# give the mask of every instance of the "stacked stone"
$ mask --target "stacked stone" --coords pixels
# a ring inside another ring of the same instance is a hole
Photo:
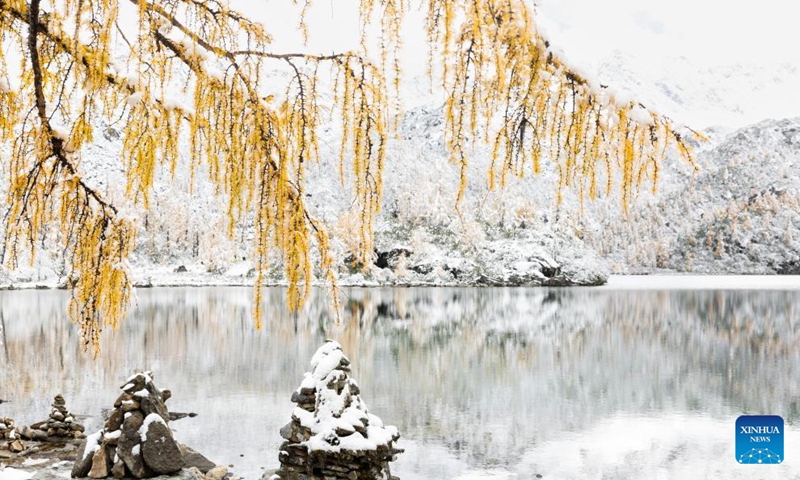
[[[34,424],[22,431],[25,437],[35,440],[40,440],[57,441],[67,439],[81,439],[85,437],[84,430],[84,426],[77,421],[71,413],[67,410],[65,401],[62,395],[60,393],[54,397],[49,418],[45,421]]]
[[[0,417],[0,450],[8,450],[14,453],[22,452],[25,448],[25,446],[20,439],[20,436],[16,429],[14,420],[12,418]]]
[[[360,390],[356,382],[349,377],[350,362],[337,342],[328,340],[315,354],[311,362],[312,371],[307,373],[299,388],[294,392],[291,401],[297,405],[293,411],[291,421],[279,431],[284,440],[279,453],[280,468],[270,480],[336,480],[384,480],[392,478],[388,464],[403,450],[393,447],[400,435],[394,426],[385,426],[377,416],[370,414],[360,396]]]
[[[121,388],[123,392],[116,400],[103,429],[87,437],[86,442],[72,470],[72,477],[89,477],[97,479],[112,476],[117,479],[126,478],[146,478],[176,473],[183,468],[184,462],[180,448],[168,426],[169,414],[165,402],[172,394],[167,390],[161,391],[154,385],[152,372],[137,372],[127,380]]]

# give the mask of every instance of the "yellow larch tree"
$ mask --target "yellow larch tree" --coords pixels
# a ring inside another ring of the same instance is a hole
[[[366,266],[373,252],[372,226],[380,207],[383,167],[396,116],[401,73],[399,63],[403,18],[409,7],[404,0],[360,0],[363,41],[357,50],[326,55],[274,52],[264,26],[233,9],[226,0],[0,0],[0,145],[10,173],[3,260],[13,269],[23,251],[34,254],[46,225],[58,225],[69,268],[70,317],[80,324],[85,347],[99,351],[99,334],[105,325],[115,326],[126,313],[131,290],[127,259],[135,243],[136,226],[124,212],[132,205],[146,208],[158,165],[176,166],[182,138],[188,140],[191,165],[204,167],[220,195],[225,195],[230,233],[246,213],[255,212],[256,322],[260,318],[261,289],[271,252],[281,257],[289,285],[287,302],[292,309],[301,306],[315,277],[314,264],[330,286],[336,289],[335,264],[325,223],[314,217],[304,203],[307,164],[320,161],[318,132],[330,113],[339,117],[341,128],[340,170],[349,169],[358,217],[356,262]],[[621,204],[626,209],[636,188],[649,179],[654,185],[667,147],[673,143],[686,160],[693,163],[690,151],[670,121],[635,102],[620,101],[568,67],[536,28],[534,7],[522,0],[426,1],[426,29],[430,47],[429,63],[444,66],[439,81],[445,92],[446,142],[452,160],[462,167],[459,202],[466,183],[466,169],[471,147],[478,141],[491,146],[490,184],[502,186],[507,176],[539,171],[541,161],[555,162],[561,175],[557,191],[571,186],[590,199],[611,189],[614,172],[620,172]],[[127,177],[127,205],[117,205],[86,180],[81,169],[81,148],[91,143],[98,118],[121,125],[124,152],[118,160]],[[279,67],[290,72],[279,95],[265,95],[268,73]],[[333,108],[320,105],[320,72],[333,74]],[[382,33],[377,52],[370,53],[367,25],[376,24]],[[120,27],[121,6],[135,12],[134,29]]]

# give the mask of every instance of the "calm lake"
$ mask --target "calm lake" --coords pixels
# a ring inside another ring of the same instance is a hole
[[[154,371],[156,386],[173,391],[170,410],[200,415],[171,423],[178,439],[249,480],[258,480],[264,469],[278,468],[279,429],[290,419],[292,391],[298,386],[314,351],[329,337],[341,342],[370,411],[400,429],[402,454],[391,470],[403,480],[496,479],[589,479],[800,478],[800,290],[715,290],[580,288],[345,288],[344,315],[340,324],[333,318],[325,292],[315,292],[303,311],[293,315],[283,307],[283,289],[267,290],[263,330],[255,331],[251,315],[252,289],[213,287],[140,289],[130,316],[116,331],[104,331],[101,356],[96,360],[81,352],[79,330],[65,318],[66,291],[0,291],[0,397],[13,402],[0,405],[0,416],[12,416],[22,425],[45,419],[53,396],[62,392],[72,413],[87,415],[87,432],[101,428],[101,410],[111,408],[122,383],[137,367]],[[785,464],[774,466],[741,466],[734,459],[734,421],[743,413],[782,415],[786,423]]]

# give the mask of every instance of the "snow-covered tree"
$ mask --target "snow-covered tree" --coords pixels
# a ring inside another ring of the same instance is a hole
[[[205,170],[219,193],[227,199],[228,232],[251,211],[255,215],[256,305],[260,305],[260,286],[274,254],[281,256],[289,286],[288,304],[298,308],[308,294],[315,264],[335,289],[336,281],[327,226],[313,216],[305,204],[306,166],[320,159],[319,133],[330,112],[340,130],[342,178],[350,178],[357,217],[355,259],[365,265],[373,251],[372,223],[379,210],[386,145],[392,134],[400,84],[401,28],[409,6],[404,0],[360,0],[363,42],[355,51],[318,55],[272,51],[270,33],[223,0],[0,0],[0,136],[10,173],[4,259],[13,268],[23,252],[34,252],[47,225],[60,225],[61,240],[69,264],[70,314],[82,327],[84,346],[97,348],[102,326],[117,324],[126,311],[131,289],[126,260],[135,242],[135,227],[128,212],[139,205],[149,209],[157,166],[175,166],[185,141],[192,165]],[[559,191],[570,186],[589,199],[612,189],[617,171],[623,209],[631,202],[631,192],[648,180],[655,183],[666,148],[674,144],[686,161],[693,162],[689,149],[672,123],[633,100],[620,98],[569,66],[537,29],[535,8],[524,0],[426,1],[421,6],[426,9],[429,61],[445,94],[445,140],[452,159],[466,172],[471,147],[477,142],[491,146],[490,184],[502,186],[508,176],[537,172],[545,159],[559,166]],[[127,179],[125,198],[116,198],[88,180],[81,170],[81,149],[92,142],[99,119],[122,131],[123,149],[117,160]],[[382,40],[371,54],[368,24],[378,25]],[[329,71],[332,76],[333,99],[324,103],[322,86]],[[458,199],[463,195],[467,174],[462,173]],[[280,68],[286,76],[269,75]]]

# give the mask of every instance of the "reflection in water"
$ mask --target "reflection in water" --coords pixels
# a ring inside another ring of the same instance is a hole
[[[724,478],[738,478],[733,470],[733,420],[741,413],[781,414],[790,425],[797,423],[800,387],[800,291],[624,291],[581,289],[347,289],[343,324],[336,324],[324,295],[312,297],[303,311],[294,315],[285,310],[282,289],[266,291],[265,329],[255,332],[251,317],[251,290],[246,288],[140,289],[136,308],[117,332],[104,332],[102,356],[96,361],[81,352],[78,329],[64,318],[66,293],[49,291],[0,292],[0,397],[15,400],[0,411],[24,424],[44,419],[52,396],[63,392],[72,411],[88,414],[87,429],[100,428],[99,409],[111,407],[121,381],[136,367],[154,370],[158,387],[172,389],[171,410],[196,412],[201,416],[174,423],[178,438],[219,462],[230,463],[249,480],[260,477],[260,469],[277,467],[278,429],[290,418],[290,393],[297,387],[315,349],[328,337],[338,340],[354,363],[354,374],[372,411],[401,430],[404,453],[392,470],[404,480],[456,478],[469,472],[506,472],[513,478],[604,478],[638,478],[653,469],[662,469],[670,479],[692,459],[715,459]],[[648,445],[632,443],[626,456],[601,455],[603,432],[644,428],[659,424],[665,435],[647,438]],[[674,434],[704,421],[714,433],[704,439]],[[788,463],[770,471],[782,479],[798,473]],[[652,443],[665,442],[665,447],[653,454]],[[565,471],[557,465],[587,463]],[[645,459],[621,466],[637,455]]]

